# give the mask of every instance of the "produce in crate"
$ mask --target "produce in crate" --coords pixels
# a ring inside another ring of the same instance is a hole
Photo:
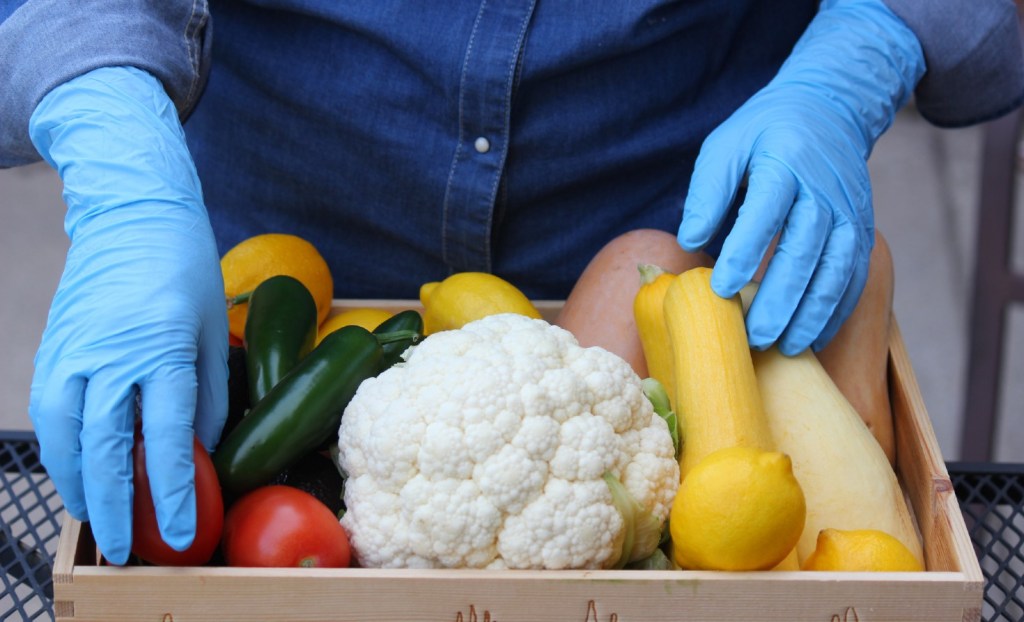
[[[673,369],[682,435],[681,484],[673,505],[670,524],[675,561],[683,568],[753,570],[773,568],[789,557],[804,527],[804,499],[799,485],[792,476],[790,460],[777,452],[763,407],[747,340],[740,297],[721,298],[710,287],[710,268],[696,267],[674,277],[665,294],[664,311],[673,353]]]
[[[310,494],[294,487],[279,485],[261,486],[248,493],[231,506],[225,518],[222,545],[225,561],[230,566],[255,567],[296,567],[305,568],[328,567],[347,567],[350,562],[350,548],[347,534],[330,509]]]
[[[803,570],[855,572],[873,571],[880,572],[918,572],[926,570],[919,557],[914,554],[901,542],[887,533],[876,530],[848,530],[824,529],[818,535],[815,551],[804,561]]]
[[[672,549],[681,568],[715,570],[768,570],[776,567],[789,556],[802,531],[806,512],[803,492],[793,473],[789,457],[784,454],[742,446],[733,446],[715,451],[698,462],[683,480],[672,507],[671,525]]]
[[[554,323],[571,332],[583,347],[600,346],[618,355],[630,363],[636,373],[643,378],[650,375],[645,359],[633,309],[634,299],[638,291],[637,264],[644,263],[657,265],[669,272],[678,273],[697,265],[711,265],[711,258],[703,253],[687,253],[680,248],[675,235],[656,229],[637,229],[618,236],[606,244],[589,262],[568,296]]]
[[[804,562],[814,549],[819,532],[824,529],[876,529],[892,535],[905,545],[917,559],[923,563],[922,547],[905,497],[894,470],[876,439],[810,350],[789,358],[773,347],[767,350],[753,353],[753,363],[768,422],[778,448],[791,456],[796,477],[804,490],[807,502],[807,522],[798,546],[799,559]],[[753,285],[742,292],[744,298],[749,300],[754,290]]]
[[[316,301],[318,324],[323,322],[330,311],[334,295],[333,278],[326,262],[317,249],[309,242],[295,235],[279,233],[269,233],[250,237],[228,250],[221,258],[220,262],[226,297],[230,303],[236,296],[250,292],[263,281],[272,276],[286,274],[299,280],[308,288]],[[231,305],[228,312],[230,334],[243,339],[248,307],[246,303]]]
[[[261,282],[248,297],[248,310],[244,327],[248,386],[251,404],[256,404],[300,361],[312,350],[317,332],[317,307],[312,295],[302,282],[288,275],[275,275]]]
[[[372,332],[378,325],[391,317],[393,313],[381,309],[364,307],[349,309],[327,318],[319,328],[316,340],[317,345],[330,333],[345,326],[352,325],[358,325]]]
[[[415,337],[396,340],[389,340],[381,344],[382,354],[378,371],[384,371],[400,361],[404,353],[414,342],[422,337],[424,333],[424,323],[422,315],[414,309],[407,309],[398,312],[389,318],[383,321],[373,329],[374,333],[379,335],[397,333],[411,334]]]
[[[640,285],[633,302],[633,313],[646,364],[648,376],[658,381],[664,388],[670,403],[674,406],[678,401],[675,392],[675,380],[673,370],[673,354],[667,325],[664,315],[664,297],[670,284],[676,275],[652,264],[642,263],[637,266],[640,273]]]
[[[894,288],[894,278],[892,258],[884,237],[876,231],[875,246],[872,250],[867,283],[853,312],[828,345],[816,354],[823,367],[866,424],[885,453],[891,465],[895,465],[895,438],[889,394],[889,376],[888,371],[890,324],[892,315]]]
[[[334,460],[329,456],[327,452],[313,451],[301,458],[294,464],[287,468],[270,482],[271,485],[276,484],[297,488],[314,496],[332,511],[336,516],[340,515],[344,508],[342,499],[344,487],[344,481]]]
[[[724,299],[714,293],[710,285],[711,269],[700,267],[683,272],[673,280],[665,295],[664,312],[673,354],[673,368],[677,397],[675,408],[682,424],[684,447],[681,465],[682,479],[701,460],[715,451],[728,447],[740,446],[772,451],[774,447],[770,428],[764,412],[745,331],[740,296]]]
[[[193,449],[196,525],[195,538],[185,550],[177,551],[165,543],[158,526],[147,465],[147,454],[140,420],[136,420],[132,453],[133,471],[132,554],[150,564],[173,566],[196,566],[208,563],[216,552],[221,538],[224,518],[224,507],[217,475],[210,458],[202,444],[195,438],[193,444]],[[164,526],[173,529],[174,525]]]
[[[384,355],[383,345],[392,342],[414,342],[420,335],[414,331],[398,331],[385,334],[372,333],[359,326],[350,325],[333,332],[299,363],[261,399],[223,440],[214,453],[213,460],[226,496],[231,499],[268,482],[309,452],[319,448],[335,436],[344,409],[362,381],[379,373]]]
[[[516,313],[533,318],[541,318],[540,313],[529,299],[514,285],[494,274],[479,272],[457,272],[439,282],[429,282],[422,285],[419,292],[419,298],[423,308],[424,330],[427,335],[440,331],[459,328],[469,322],[497,313]]]
[[[641,380],[623,359],[600,348],[581,348],[570,333],[544,321],[517,314],[498,314],[429,336],[408,351],[404,363],[362,383],[342,418],[338,443],[340,467],[346,475],[344,524],[360,564],[369,567],[611,568],[647,557],[656,549],[679,479],[671,434],[642,392]],[[617,481],[628,494],[612,494]]]

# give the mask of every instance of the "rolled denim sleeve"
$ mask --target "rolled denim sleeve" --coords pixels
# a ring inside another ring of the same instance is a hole
[[[203,0],[100,0],[68,3],[64,0],[28,0],[15,8],[8,2],[0,10],[0,17],[6,18],[0,26],[0,105],[0,167],[16,166],[41,159],[28,137],[28,121],[37,104],[50,90],[72,78],[103,66],[132,66],[148,71],[160,80],[184,121],[194,107],[204,86],[209,68],[210,40],[212,32],[207,3]]]
[[[924,53],[927,71],[915,89],[915,103],[924,118],[939,127],[960,127],[986,121],[1010,112],[1024,102],[1024,52],[1022,48],[1021,23],[1014,0],[884,0],[894,13],[902,19],[918,37]]]

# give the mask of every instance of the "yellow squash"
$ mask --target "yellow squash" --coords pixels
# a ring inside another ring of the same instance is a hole
[[[673,367],[682,437],[681,483],[670,517],[674,559],[681,567],[727,570],[798,569],[795,547],[804,525],[805,509],[799,483],[793,476],[790,458],[777,453],[760,395],[749,348],[740,296],[724,299],[710,289],[710,268],[695,268],[679,274],[668,287],[664,302],[664,313],[673,352]],[[726,486],[707,486],[707,482],[732,482]],[[748,457],[732,461],[722,458],[729,455]]]
[[[758,387],[747,339],[740,296],[725,300],[714,293],[710,285],[711,268],[698,267],[684,272],[674,278],[665,295],[664,314],[673,351],[674,384],[677,402],[676,411],[682,425],[683,449],[680,466],[682,479],[702,458],[719,449],[738,446],[773,451],[774,445]]]
[[[642,263],[637,266],[641,276],[639,289],[633,300],[633,311],[649,376],[661,383],[669,398],[672,408],[676,407],[675,383],[672,361],[672,349],[664,314],[664,297],[675,275],[655,265]]]
[[[806,496],[807,516],[804,530],[797,547],[799,560],[802,564],[814,550],[819,532],[824,529],[855,530],[871,529],[888,533],[904,544],[918,560],[923,563],[923,552],[903,491],[885,453],[861,418],[835,384],[810,350],[789,358],[774,347],[762,352],[754,352],[753,359],[766,413],[778,449],[791,456],[794,472]]]
[[[761,352],[753,352],[753,363],[765,413],[777,448],[791,457],[794,472],[806,496],[807,516],[804,531],[797,546],[798,557],[801,564],[814,552],[819,532],[824,529],[851,530],[878,530],[893,536],[907,547],[917,560],[924,564],[922,546],[904,494],[887,456],[864,421],[810,349],[794,357],[786,356],[773,347]],[[756,285],[750,285],[740,293],[746,307],[756,292]]]

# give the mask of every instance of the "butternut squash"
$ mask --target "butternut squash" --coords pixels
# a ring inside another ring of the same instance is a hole
[[[639,264],[638,268],[640,275],[640,287],[634,300],[633,310],[649,377],[660,382],[673,408],[677,402],[675,391],[675,380],[673,374],[672,349],[664,314],[664,300],[666,292],[675,275],[653,264]]]
[[[715,294],[710,285],[711,268],[697,267],[679,274],[668,287],[664,302],[664,314],[673,350],[673,366],[677,399],[676,412],[680,419],[682,440],[681,481],[702,458],[719,449],[742,446],[772,451],[774,446],[768,421],[765,415],[748,344],[740,295],[727,300]]]
[[[774,347],[765,351],[753,353],[754,366],[767,417],[778,449],[791,457],[795,474],[804,491],[807,508],[807,521],[797,548],[800,564],[813,552],[818,534],[822,529],[877,529],[896,537],[923,563],[922,547],[902,489],[886,456],[863,421],[809,349],[796,357],[785,357]]]
[[[633,301],[639,288],[637,265],[641,263],[656,264],[671,272],[678,273],[696,265],[710,265],[712,259],[704,253],[687,253],[680,248],[674,235],[665,231],[650,229],[637,229],[620,235],[608,242],[590,261],[568,296],[554,323],[571,332],[583,346],[600,346],[620,356],[627,361],[641,378],[647,377],[648,372],[633,312]]]
[[[892,414],[888,386],[888,369],[889,339],[894,287],[894,268],[888,245],[881,234],[877,232],[875,246],[871,255],[868,280],[857,306],[830,343],[817,354],[818,360],[843,394],[864,421],[886,455],[891,465],[895,465],[896,453]]]

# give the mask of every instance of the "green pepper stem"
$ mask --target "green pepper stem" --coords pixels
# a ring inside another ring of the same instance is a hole
[[[227,297],[227,307],[229,310],[237,305],[243,304],[248,302],[252,295],[254,290],[249,291],[241,293],[233,297]]]
[[[373,333],[380,345],[401,341],[410,341],[414,344],[419,342],[423,336],[418,332],[414,330],[398,330],[382,333]]]

